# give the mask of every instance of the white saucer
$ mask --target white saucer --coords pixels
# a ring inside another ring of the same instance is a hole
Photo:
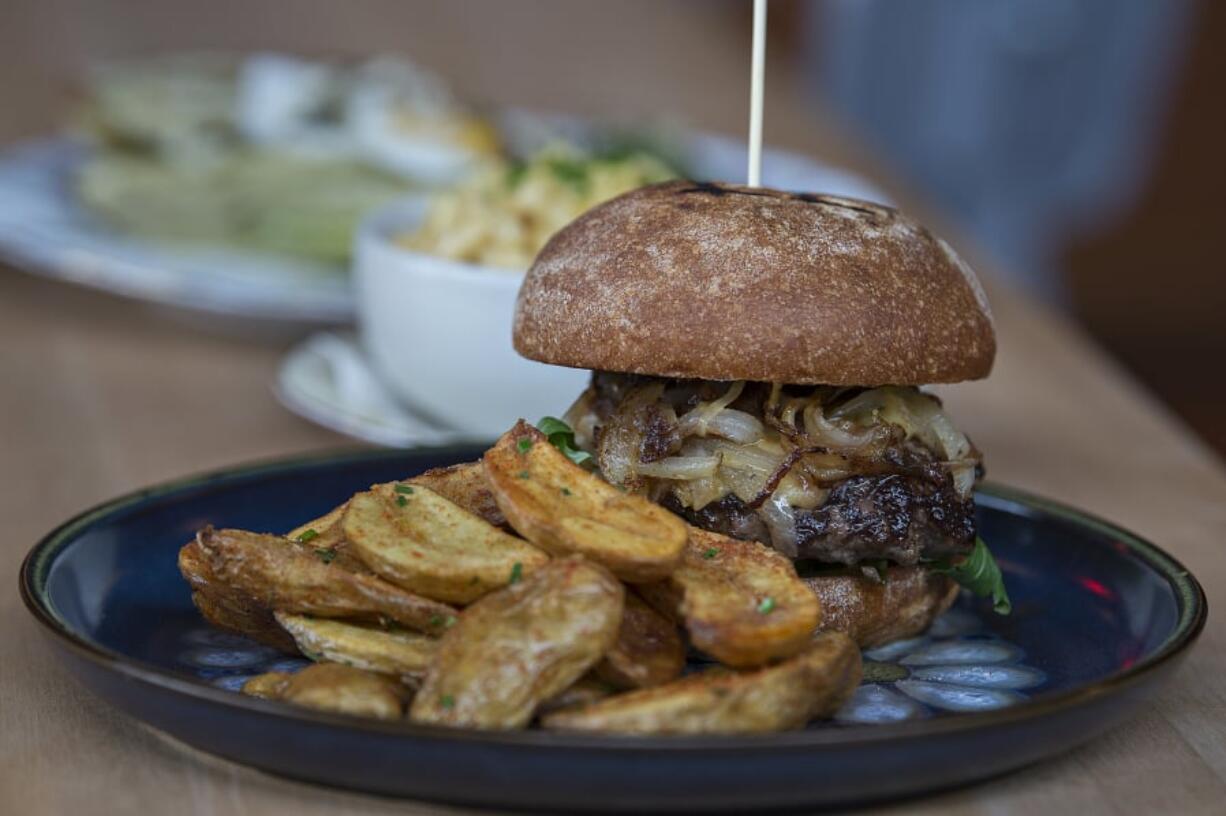
[[[407,448],[472,441],[489,441],[459,429],[447,427],[407,408],[395,400],[373,372],[356,338],[348,332],[321,332],[313,335],[290,350],[280,365],[274,388],[275,395],[286,408],[310,421],[350,437],[382,446]]]

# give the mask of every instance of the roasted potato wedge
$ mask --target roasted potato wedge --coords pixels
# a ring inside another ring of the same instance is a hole
[[[790,559],[757,542],[738,540],[691,526],[681,565],[665,581],[639,586],[639,591],[651,606],[683,623],[694,646],[730,667],[754,667],[798,653],[806,647],[820,620],[820,606],[814,593],[800,580]]]
[[[534,428],[521,420],[484,455],[486,474],[496,501],[512,527],[528,540],[554,555],[579,554],[603,565],[627,582],[651,581],[667,577],[679,564],[686,537],[684,521],[641,496],[625,493],[571,462]]]
[[[390,631],[372,626],[277,611],[275,619],[294,639],[300,651],[313,660],[334,662],[374,672],[401,677],[421,678],[437,651],[439,639],[406,631]]]
[[[355,556],[351,547],[344,537],[342,521],[350,502],[346,502],[323,516],[301,525],[290,532],[286,538],[296,542],[309,545],[313,551],[324,554],[340,567],[351,572],[371,572],[366,564]]]
[[[718,668],[691,675],[666,685],[619,694],[585,706],[549,713],[542,719],[546,728],[640,734],[669,733],[738,733],[767,732],[799,728],[812,719],[832,715],[858,685],[862,670],[858,648],[842,633],[826,633],[817,637],[806,651],[779,664],[742,674]]]
[[[520,538],[512,536],[422,485],[393,484],[380,486],[352,498],[342,524],[345,538],[356,556],[381,577],[408,590],[436,600],[466,604],[539,568],[549,560],[548,555]]]
[[[495,500],[487,479],[483,462],[478,461],[433,469],[407,480],[411,484],[427,487],[452,502],[495,526],[507,527],[507,521]]]
[[[866,649],[920,634],[956,600],[960,588],[951,578],[917,565],[889,567],[884,581],[876,581],[860,575],[820,575],[801,579],[819,599],[823,613],[819,631],[843,631]]]
[[[394,680],[383,675],[335,663],[317,663],[291,675],[272,673],[254,677],[243,686],[242,692],[268,699],[275,699],[301,706],[355,716],[392,720],[402,718],[405,703],[410,695],[409,691]]]
[[[411,629],[437,635],[445,631],[456,619],[457,611],[452,607],[411,593],[375,576],[346,570],[326,551],[281,537],[238,530],[217,530],[208,526],[197,534],[197,544],[217,579],[228,587],[245,594],[266,608],[330,617],[385,617]]]
[[[296,541],[305,536],[311,537],[311,534],[321,535],[336,528],[341,520],[348,505],[347,501],[322,516],[305,523],[288,532],[286,537]]]
[[[539,705],[566,690],[599,661],[615,642],[622,614],[624,588],[606,569],[577,557],[553,560],[526,578],[489,595],[464,610],[458,623],[443,636],[437,655],[410,710],[413,721],[490,729],[512,729],[526,727]]]
[[[260,642],[291,654],[297,652],[293,639],[275,622],[271,608],[260,603],[253,596],[221,581],[213,570],[205,553],[197,541],[193,540],[179,550],[178,565],[181,573],[193,590],[192,600],[205,619],[216,626],[242,634]]]
[[[279,672],[269,672],[252,677],[243,684],[241,691],[245,694],[264,699],[280,700],[294,674]]]
[[[675,679],[680,675],[684,666],[686,650],[676,624],[658,613],[632,592],[627,592],[617,639],[605,658],[596,666],[594,673],[599,679],[617,688],[641,688],[659,685]]]
[[[551,711],[577,707],[589,704],[605,698],[616,692],[618,688],[600,679],[593,673],[589,673],[581,678],[572,685],[557,695],[541,703],[537,709],[537,715],[541,716]]]

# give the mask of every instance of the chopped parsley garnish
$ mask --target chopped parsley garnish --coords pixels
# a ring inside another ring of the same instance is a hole
[[[430,617],[429,624],[433,627],[438,627],[444,625],[446,618],[442,615],[436,614]]]
[[[335,558],[337,554],[335,549],[331,548],[321,548],[313,550],[315,554],[324,564],[330,564]]]
[[[757,605],[757,611],[761,614],[768,614],[774,610],[776,606],[776,603],[773,597],[767,596]]]
[[[396,493],[411,495],[414,493],[414,488],[411,486],[403,484],[397,484],[394,489]]]
[[[453,696],[449,694],[445,694],[440,697],[440,706],[445,709],[450,709],[454,708],[455,700]]]
[[[299,542],[305,543],[319,536],[319,532],[312,528],[307,529],[295,539]]]
[[[572,496],[572,491],[566,486],[562,487],[560,492],[565,496]]]
[[[712,547],[707,549],[702,553],[702,557],[707,560],[714,559],[720,552],[718,548]]]
[[[524,162],[514,162],[507,170],[506,177],[506,183],[508,187],[513,190],[521,183],[527,172],[529,166]]]
[[[396,497],[396,502],[398,506],[402,507],[407,506],[408,501],[405,495],[400,495]]]
[[[588,182],[588,166],[584,161],[562,157],[556,157],[549,160],[548,167],[557,180],[574,188],[581,193],[586,189]]]
[[[519,453],[525,454],[533,448],[534,440],[530,437],[520,437],[516,443],[516,447]]]
[[[567,423],[560,419],[550,416],[545,416],[535,426],[547,437],[548,441],[574,463],[581,465],[592,459],[591,454],[575,447],[574,432]]]
[[[977,596],[992,598],[995,612],[1002,615],[1011,614],[1012,607],[999,566],[983,539],[977,536],[972,552],[957,564],[953,564],[946,558],[928,564],[933,570],[947,575]]]
[[[517,475],[518,478],[523,479],[529,479],[530,475],[529,471],[525,470],[521,470]]]
[[[512,567],[510,574],[509,583],[514,584],[520,581],[522,577],[523,567],[521,562],[515,562]]]

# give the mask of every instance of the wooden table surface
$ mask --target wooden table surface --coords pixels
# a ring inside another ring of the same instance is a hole
[[[0,800],[0,813],[268,814],[446,813],[455,809],[368,797],[280,780],[174,745],[89,696],[63,672],[15,592],[20,558],[44,532],[83,507],[143,485],[244,460],[336,447],[345,441],[290,415],[274,402],[269,385],[284,346],[192,329],[145,306],[44,281],[0,267],[0,513],[8,531],[0,545]],[[1210,595],[1210,620],[1200,642],[1173,681],[1143,707],[1134,721],[1058,759],[976,787],[896,806],[909,812],[971,814],[1221,813],[1226,802],[1226,638],[1219,587],[1226,586],[1226,477],[1219,461],[1074,327],[1012,292],[990,285],[1001,350],[992,378],[946,391],[950,411],[984,451],[991,478],[1054,497],[1109,518],[1165,546],[1201,579]],[[703,47],[687,64],[688,76],[664,81],[650,58],[623,62],[622,95],[593,102],[582,79],[569,70],[549,102],[562,109],[606,108],[641,112],[640,99],[680,94],[696,82],[738,88],[745,83],[708,59],[709,53],[735,46],[713,31],[698,31]],[[854,164],[863,157],[782,100],[800,98],[775,75],[768,96],[768,137]],[[483,59],[450,66],[470,83],[528,104],[545,104],[531,93],[550,74],[528,48],[524,57],[532,66],[514,74],[498,69],[497,53],[479,49]],[[702,19],[672,11],[654,24],[646,42],[683,44]],[[692,120],[732,130],[740,117],[719,109],[716,95],[703,95],[689,109]],[[510,15],[492,28],[506,38],[522,35],[528,24]],[[345,4],[312,4],[319,28],[328,30],[327,14]],[[209,19],[173,30],[200,31]]]

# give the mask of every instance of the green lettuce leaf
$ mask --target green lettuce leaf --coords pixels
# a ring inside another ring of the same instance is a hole
[[[592,459],[591,454],[575,447],[573,431],[567,423],[560,419],[550,416],[546,416],[535,425],[547,438],[550,443],[557,448],[573,462],[582,465]]]
[[[936,571],[947,575],[979,597],[992,597],[995,612],[1002,615],[1010,614],[1012,607],[1003,579],[1001,571],[989,548],[981,538],[977,537],[972,552],[958,563],[952,563],[946,559],[934,562],[929,566]]]

